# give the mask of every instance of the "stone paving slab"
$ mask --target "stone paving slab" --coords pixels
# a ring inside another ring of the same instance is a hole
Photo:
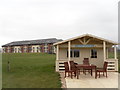
[[[72,78],[68,77],[64,80],[66,80],[66,84],[67,88],[118,88],[118,73],[116,72],[108,72],[108,78],[105,77],[101,75],[101,77],[96,79],[95,80],[94,74],[92,77],[90,74],[84,75],[86,74],[80,74],[79,79],[75,78],[71,79]]]

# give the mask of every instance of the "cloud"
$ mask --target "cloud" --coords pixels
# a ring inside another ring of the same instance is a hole
[[[11,41],[15,41],[21,40],[32,39],[49,38],[53,37],[65,39],[77,36],[85,33],[89,33],[110,39],[116,41],[118,40],[118,32],[117,25],[118,27],[117,18],[118,20],[117,6],[118,0],[1,0],[0,3],[0,32],[1,30],[0,37],[1,45]]]

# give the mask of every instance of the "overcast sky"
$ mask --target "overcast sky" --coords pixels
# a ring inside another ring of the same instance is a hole
[[[47,38],[56,38],[65,40],[66,39],[84,34],[88,33],[108,39],[115,41],[119,40],[118,39],[118,0],[0,0],[0,46],[2,45],[13,41],[26,40],[42,39]]]

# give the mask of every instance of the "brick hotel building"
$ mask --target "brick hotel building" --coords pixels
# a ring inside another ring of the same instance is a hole
[[[2,46],[2,52],[5,53],[41,53],[39,52],[46,53],[55,53],[55,49],[53,45],[53,43],[55,43],[63,40],[61,39],[52,38],[48,39],[42,39],[36,40],[22,41],[17,41],[6,44]]]

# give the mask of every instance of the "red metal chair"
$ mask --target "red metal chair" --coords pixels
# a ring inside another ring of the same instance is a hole
[[[105,72],[106,74],[106,79],[107,77],[107,68],[108,62],[104,62],[103,68],[97,68],[96,72],[98,77],[98,71],[99,73],[99,79],[100,77],[100,72],[103,72],[103,77]]]

